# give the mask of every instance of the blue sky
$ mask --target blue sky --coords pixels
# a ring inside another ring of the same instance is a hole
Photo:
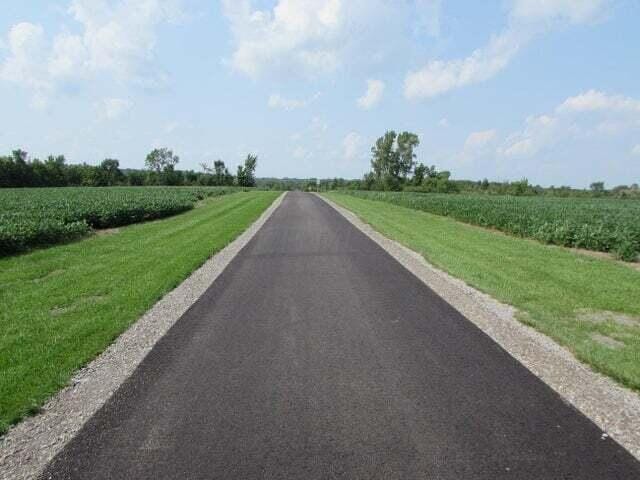
[[[640,4],[634,0],[502,0],[478,2],[447,0],[220,0],[85,0],[27,1],[7,0],[0,14],[0,153],[21,147],[34,156],[64,153],[70,162],[97,163],[106,157],[118,158],[124,167],[143,167],[145,154],[154,147],[169,146],[181,157],[180,167],[198,169],[198,164],[221,158],[233,169],[249,151],[259,155],[258,176],[323,177],[359,177],[368,169],[371,143],[387,129],[414,131],[420,135],[419,161],[453,171],[454,178],[527,179],[536,184],[585,186],[597,179],[610,185],[640,183]]]

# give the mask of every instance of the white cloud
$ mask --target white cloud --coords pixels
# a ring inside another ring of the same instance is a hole
[[[554,23],[560,22],[581,23],[592,21],[602,14],[608,2],[607,0],[516,0],[510,13],[508,25],[503,32],[492,37],[486,46],[476,49],[469,57],[444,61],[436,60],[429,62],[422,68],[408,73],[405,78],[405,96],[410,99],[432,98],[452,90],[488,80],[504,69],[522,48],[534,38],[547,30]]]
[[[79,34],[64,32],[55,34],[50,42],[46,41],[42,26],[24,22],[12,26],[7,35],[9,54],[0,65],[0,79],[24,86],[32,92],[34,104],[43,105],[63,82],[88,80],[97,75],[107,74],[124,83],[133,83],[144,86],[157,86],[166,82],[166,75],[156,69],[153,64],[156,41],[156,30],[161,23],[179,21],[183,16],[178,0],[120,0],[116,2],[85,0],[72,0],[67,11],[79,24],[82,30]]]
[[[635,112],[640,113],[640,101],[632,98],[619,95],[611,95],[595,90],[590,90],[579,95],[567,98],[557,109],[558,113],[577,112],[609,111],[620,112]]]
[[[46,59],[44,32],[42,26],[24,22],[12,26],[7,36],[7,42],[8,55],[0,66],[0,80],[21,84],[33,91],[32,106],[39,108],[46,106],[46,98],[54,86],[48,77],[44,66]]]
[[[368,79],[367,82],[367,90],[365,94],[361,97],[357,99],[357,103],[360,108],[366,109],[370,109],[379,103],[382,98],[385,89],[385,85],[383,81],[372,79]]]
[[[102,100],[98,105],[101,115],[105,118],[109,120],[116,120],[122,117],[126,112],[130,110],[132,106],[132,102],[128,100],[119,98],[108,98]]]
[[[233,38],[232,50],[225,62],[235,71],[254,78],[269,73],[277,72],[312,77],[334,73],[342,68],[356,69],[358,64],[379,65],[387,58],[399,52],[406,52],[412,40],[412,35],[417,29],[435,32],[438,28],[439,9],[432,7],[440,0],[410,0],[399,2],[384,0],[277,0],[270,2],[246,0],[222,0],[223,12],[228,21]]]
[[[254,76],[261,72],[264,68],[284,58],[291,60],[300,66],[316,70],[330,71],[335,69],[338,61],[336,39],[340,34],[344,23],[343,6],[341,0],[279,0],[272,10],[255,10],[249,0],[223,0],[224,13],[231,23],[231,28],[237,45],[231,59],[233,68],[243,73]]]
[[[498,149],[499,153],[506,156],[531,156],[537,153],[544,147],[555,142],[560,132],[557,119],[547,115],[533,116],[527,118],[525,128],[521,131],[509,136],[503,146]]]
[[[453,89],[484,81],[492,77],[504,68],[511,60],[519,50],[524,39],[520,38],[521,34],[513,31],[507,31],[501,35],[493,38],[488,45],[475,51],[467,58],[448,61],[432,61],[418,71],[409,72],[405,79],[405,96],[410,99],[435,97]]]
[[[632,148],[631,153],[632,155],[636,156],[640,156],[640,144],[637,144]]]
[[[445,128],[449,127],[450,124],[448,119],[444,117],[440,119],[438,123],[439,126]]]
[[[529,117],[526,121],[524,128],[510,135],[498,150],[498,154],[514,157],[522,157],[535,155],[541,151],[569,138],[582,138],[591,139],[596,135],[602,135],[610,137],[618,136],[627,131],[640,129],[640,100],[620,95],[613,95],[594,90],[588,91],[568,98],[559,104],[551,114]],[[596,115],[583,115],[588,113]]]
[[[296,109],[304,108],[316,100],[321,95],[318,92],[308,99],[301,99],[303,100],[286,98],[276,92],[275,94],[271,94],[268,100],[268,105],[270,108],[287,110],[288,111]]]
[[[345,137],[342,142],[343,150],[343,158],[348,161],[352,161],[358,158],[362,153],[363,139],[358,133],[354,132],[349,132]]]

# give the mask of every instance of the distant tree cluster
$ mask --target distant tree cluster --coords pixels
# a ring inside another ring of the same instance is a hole
[[[320,190],[342,189],[363,190],[403,190],[433,193],[477,193],[522,196],[546,195],[553,196],[636,198],[640,198],[640,190],[637,183],[630,185],[621,185],[607,190],[603,181],[592,182],[589,189],[577,189],[566,186],[545,188],[538,185],[531,185],[526,178],[515,181],[496,182],[485,179],[480,181],[452,180],[450,171],[440,171],[435,167],[416,162],[416,155],[414,151],[420,144],[419,136],[410,132],[395,133],[392,129],[376,140],[371,150],[371,170],[360,180],[329,179],[320,181]]]
[[[441,192],[446,193],[458,191],[455,184],[450,181],[450,172],[446,171],[439,172],[434,165],[430,167],[416,161],[415,149],[419,146],[420,142],[417,134],[405,131],[399,134],[392,130],[387,132],[377,140],[372,148],[371,171],[365,175],[360,185],[360,189],[371,190],[398,190],[409,189],[430,192]]]
[[[78,164],[67,164],[64,155],[46,157],[45,161],[35,158],[30,160],[26,151],[14,150],[10,156],[0,156],[0,187],[62,187],[66,186],[165,185],[241,186],[252,187],[256,185],[255,171],[257,166],[257,155],[248,155],[243,165],[238,167],[238,176],[233,176],[222,160],[216,160],[211,168],[206,163],[201,164],[202,172],[176,170],[180,159],[171,149],[160,148],[150,151],[145,160],[146,170],[132,169],[121,169],[118,159],[107,158],[98,165]]]

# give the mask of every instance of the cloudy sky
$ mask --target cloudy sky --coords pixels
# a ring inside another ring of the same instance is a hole
[[[142,167],[146,153],[155,146],[168,146],[181,156],[181,168],[198,168],[198,163],[221,158],[234,167],[248,151],[259,154],[259,176],[358,177],[368,168],[371,143],[387,129],[410,130],[420,134],[419,160],[452,171],[455,178],[528,179],[534,183],[582,186],[601,179],[609,185],[640,182],[640,2],[634,0],[270,0],[4,0],[0,16],[0,153],[20,147],[37,156],[63,152],[71,162],[97,163],[105,157],[119,158],[124,167]]]

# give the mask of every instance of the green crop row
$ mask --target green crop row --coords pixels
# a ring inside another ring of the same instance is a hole
[[[622,260],[634,261],[640,253],[640,201],[631,200],[535,197],[523,197],[476,195],[429,194],[410,192],[390,192],[352,191],[345,193],[362,198],[386,202],[443,216],[448,216],[463,222],[495,229],[518,236],[535,239],[545,243],[612,253]]]
[[[65,242],[87,234],[93,229],[111,228],[169,216],[191,209],[197,201],[207,197],[221,195],[238,190],[232,187],[119,187],[108,188],[81,187],[77,188],[46,188],[0,189],[0,257],[25,251],[31,248]]]

